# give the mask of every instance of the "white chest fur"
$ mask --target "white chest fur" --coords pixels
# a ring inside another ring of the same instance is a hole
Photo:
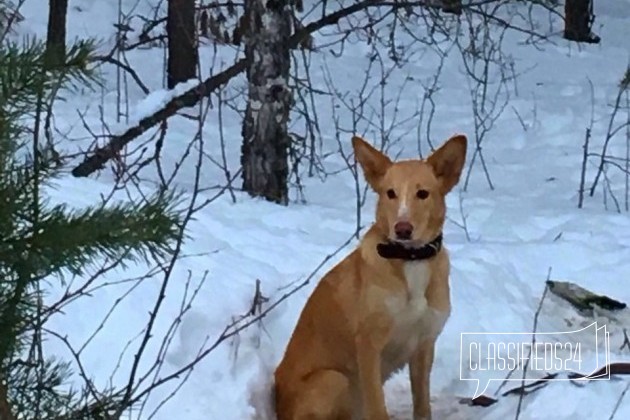
[[[429,308],[426,297],[426,292],[430,279],[430,268],[429,264],[423,261],[405,262],[403,269],[406,282],[406,288],[401,290],[396,294],[391,296],[387,303],[395,324],[401,327],[408,324],[416,324]]]
[[[405,262],[404,271],[406,283],[406,290],[390,297],[387,304],[393,323],[390,339],[383,355],[383,373],[387,376],[407,363],[409,359],[422,340],[439,335],[449,314],[434,309],[429,306],[426,297],[426,293],[430,278],[430,265],[425,261]]]
[[[427,308],[427,301],[425,295],[429,282],[431,273],[429,264],[425,261],[412,261],[404,263],[403,268],[408,291],[409,309],[411,310],[415,309],[422,310]]]

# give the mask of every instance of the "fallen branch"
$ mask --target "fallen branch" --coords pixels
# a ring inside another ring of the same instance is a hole
[[[475,398],[464,398],[460,399],[460,403],[463,404],[473,406],[488,407],[498,402],[498,400],[485,395],[481,395]]]
[[[574,380],[596,379],[604,376],[617,375],[630,375],[630,363],[616,362],[606,365],[592,373],[588,374],[584,374],[576,372],[568,374],[568,378]]]
[[[197,104],[201,98],[207,96],[220,86],[226,83],[245,69],[247,64],[245,59],[241,59],[229,68],[222,72],[207,79],[202,83],[169,101],[164,108],[140,120],[138,124],[129,128],[120,135],[112,136],[108,144],[102,147],[98,148],[80,164],[72,170],[72,175],[76,177],[86,177],[98,170],[104,168],[104,164],[113,158],[118,156],[123,147],[127,145],[130,141],[141,135],[164,120],[174,115],[180,110],[187,107],[191,107]]]
[[[541,388],[547,384],[549,380],[555,379],[558,375],[558,373],[554,373],[552,374],[548,374],[544,377],[531,383],[527,384],[523,384],[514,388],[510,389],[502,394],[502,396],[515,395],[525,395]]]
[[[628,307],[625,303],[618,301],[607,296],[594,293],[574,283],[568,282],[547,280],[547,285],[550,292],[572,305],[577,311],[586,316],[592,316],[595,306],[611,312],[620,311]]]
[[[615,375],[630,375],[630,363],[616,362],[612,362],[589,374],[585,374],[577,372],[557,372],[552,374],[548,374],[544,377],[528,384],[522,384],[503,393],[501,396],[504,397],[511,395],[518,395],[520,400],[525,395],[543,388],[551,381],[563,379],[558,377],[561,373],[566,374],[566,379],[581,381],[596,380],[603,377]],[[475,398],[460,398],[458,403],[473,406],[488,407],[498,402],[499,400],[483,394]]]

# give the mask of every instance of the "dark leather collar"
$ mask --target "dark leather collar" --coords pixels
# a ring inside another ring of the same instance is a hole
[[[431,258],[438,254],[442,248],[442,232],[435,239],[423,246],[418,248],[413,248],[407,247],[400,243],[396,242],[391,242],[381,243],[377,245],[377,252],[382,258],[389,259],[399,259],[409,261],[417,261]]]

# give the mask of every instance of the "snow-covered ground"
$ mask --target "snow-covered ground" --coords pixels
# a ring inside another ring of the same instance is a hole
[[[504,47],[513,56],[519,76],[507,108],[483,142],[483,151],[495,189],[489,188],[480,166],[475,166],[467,192],[454,192],[448,201],[450,220],[445,227],[445,240],[451,254],[452,315],[438,342],[432,385],[435,419],[502,419],[514,416],[519,397],[509,396],[488,408],[459,405],[459,397],[471,397],[476,385],[471,381],[460,381],[460,332],[529,332],[550,270],[552,279],[571,281],[624,302],[630,302],[630,216],[604,207],[601,186],[580,210],[577,205],[584,134],[593,113],[592,150],[599,151],[621,76],[630,61],[630,0],[595,0],[596,31],[602,38],[601,44],[576,46],[556,36],[538,48],[523,44],[524,34],[510,33]],[[347,170],[322,180],[304,177],[306,202],[280,207],[237,192],[234,204],[227,193],[201,210],[191,223],[184,253],[190,255],[179,262],[167,290],[167,300],[156,325],[155,338],[164,335],[179,311],[187,277],[197,284],[207,271],[207,276],[165,358],[162,376],[187,364],[202,349],[210,346],[232,318],[248,312],[258,278],[262,293],[273,302],[285,293],[287,285],[304,280],[320,262],[353,234],[356,223],[354,179]],[[309,285],[278,306],[264,320],[217,347],[197,365],[181,388],[156,414],[155,419],[250,419],[266,397],[274,365],[278,362],[304,303],[319,277],[357,244],[355,240],[322,267]],[[124,383],[141,333],[161,283],[155,281],[113,284],[75,302],[53,319],[51,327],[67,335],[72,344],[80,347],[106,318],[105,324],[82,352],[83,365],[99,385]],[[608,419],[629,379],[623,377],[580,386],[567,382],[555,382],[523,399],[521,419]],[[77,115],[78,109],[95,131],[101,127],[99,105],[110,126],[115,126],[116,95],[114,66],[104,66],[105,87],[94,92],[82,92],[57,105],[54,120],[60,132],[75,140],[64,145],[70,151],[86,146],[87,135]],[[469,92],[461,64],[455,54],[444,62],[431,134],[436,143],[458,131],[474,138]],[[356,96],[368,63],[366,44],[356,44],[337,58],[326,52],[313,55],[310,74],[316,87],[325,90],[325,62],[339,90]],[[114,41],[117,1],[71,0],[68,17],[68,37],[97,36],[102,42],[102,52],[110,51]],[[425,91],[420,83],[434,76],[438,62],[428,51],[387,78],[387,95],[393,98],[401,91],[398,109],[400,121],[413,114]],[[89,179],[62,178],[50,192],[52,200],[87,206],[112,187],[110,170]],[[540,311],[537,331],[572,331],[591,323],[549,296]],[[152,92],[162,88],[163,49],[159,48],[131,51],[126,58]],[[171,118],[164,148],[165,166],[172,165],[197,128],[188,118]],[[386,384],[387,402],[394,418],[410,419],[410,392],[406,372],[399,373]],[[42,0],[26,0],[19,35],[45,35],[47,10]],[[240,146],[240,121],[232,111],[226,109],[223,124],[229,165],[233,173],[238,169]],[[389,151],[402,157],[417,157],[417,118],[400,125],[395,135],[409,131]],[[315,97],[326,150],[337,149],[329,96]],[[201,46],[202,73],[216,72],[230,64],[238,52],[223,48],[215,61],[212,46]],[[608,325],[612,361],[630,360],[630,349],[621,350],[624,323],[598,319]],[[213,108],[204,127],[206,153],[219,158],[217,109]],[[144,418],[173,390],[178,380],[153,393],[143,413]],[[145,14],[157,0],[123,0],[123,11]],[[150,109],[153,101],[133,110],[145,95],[130,80],[129,99],[132,113]],[[207,162],[202,186],[223,184],[223,172]],[[330,173],[345,167],[341,157],[332,154],[322,161]],[[194,164],[189,164],[178,176],[179,187],[191,186]],[[70,357],[63,344],[51,337],[47,344],[48,352]],[[370,193],[363,209],[363,224],[373,218],[374,200]],[[623,179],[611,170],[611,183],[617,195],[623,198]],[[630,395],[621,404],[615,418],[630,418]],[[108,276],[110,281],[142,274],[142,268]],[[612,151],[625,155],[625,137],[615,137]],[[350,150],[350,134],[340,133],[345,152]],[[587,186],[593,181],[595,159],[588,165]],[[150,354],[158,353],[160,340],[149,342]],[[368,140],[379,142],[374,129],[365,129]],[[350,114],[339,111],[346,128],[350,127]],[[499,382],[492,382],[485,395],[492,396]],[[368,100],[375,107],[380,106],[377,94]],[[202,193],[202,199],[215,195],[216,189]],[[120,362],[118,355],[134,340]],[[464,215],[469,235],[460,227]],[[553,28],[559,33],[562,25],[556,21]],[[393,118],[392,104],[386,117]],[[244,85],[241,77],[233,85]],[[149,169],[145,177],[156,177]]]

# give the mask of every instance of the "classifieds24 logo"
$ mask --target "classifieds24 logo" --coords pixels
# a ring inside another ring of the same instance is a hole
[[[483,395],[492,381],[522,381],[524,371],[530,377],[539,379],[545,377],[550,381],[575,380],[578,375],[569,375],[574,372],[589,380],[610,380],[610,372],[608,368],[610,361],[609,334],[605,325],[599,326],[594,322],[588,326],[577,330],[564,332],[486,333],[467,332],[461,333],[460,346],[460,380],[477,382],[473,398]]]

